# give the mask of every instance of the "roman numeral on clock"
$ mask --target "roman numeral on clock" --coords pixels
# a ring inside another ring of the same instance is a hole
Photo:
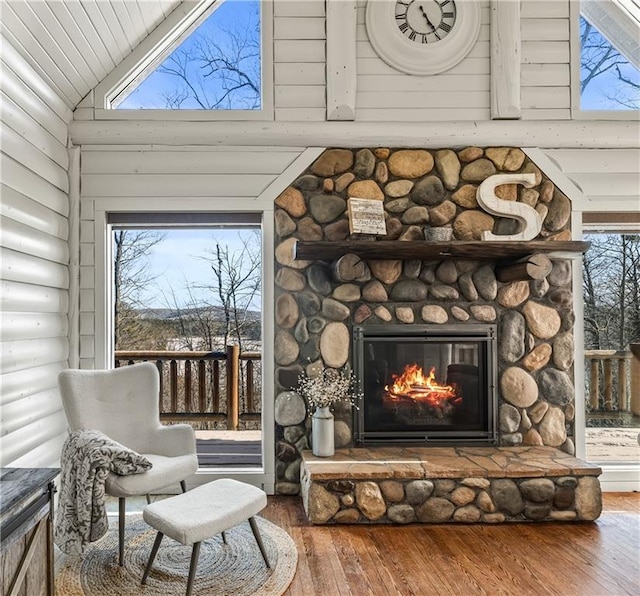
[[[409,29],[409,26],[407,22],[406,21],[399,25],[399,29],[404,33]]]
[[[439,28],[448,33],[449,32],[450,32],[452,28],[451,25],[447,24],[448,23],[441,22],[438,28]]]

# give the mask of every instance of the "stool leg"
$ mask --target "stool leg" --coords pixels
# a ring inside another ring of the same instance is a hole
[[[222,536],[223,542],[225,545],[229,543],[227,543],[226,532],[224,531],[222,531]]]
[[[271,568],[270,564],[268,560],[265,548],[254,517],[250,517],[248,521],[251,527],[252,531],[264,560],[267,568]]]
[[[190,567],[186,592],[186,596],[191,596],[193,587],[193,583],[195,578],[199,555],[200,545],[201,545],[200,541],[193,544],[193,546]]]
[[[181,480],[180,483],[181,489],[183,493],[186,493],[187,491],[186,483],[185,480]]]
[[[163,537],[163,533],[158,532],[151,551],[149,559],[140,584],[145,585],[154,560],[158,550]]]
[[[124,539],[125,531],[126,509],[126,498],[120,496],[119,501],[119,565],[122,566],[124,565]]]

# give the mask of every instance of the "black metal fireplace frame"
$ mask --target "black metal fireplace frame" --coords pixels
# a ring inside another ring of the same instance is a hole
[[[354,440],[357,445],[394,444],[451,446],[474,445],[498,445],[497,371],[497,332],[496,325],[482,324],[450,324],[446,325],[373,325],[353,326],[352,337],[353,370],[355,375],[357,389],[360,396],[358,406],[354,414]],[[430,431],[402,431],[401,436],[391,431],[370,431],[365,428],[364,388],[365,338],[390,338],[401,337],[403,342],[410,341],[422,342],[426,341],[437,342],[468,340],[485,344],[486,348],[483,352],[485,360],[486,390],[487,398],[486,429],[458,431],[449,429]]]

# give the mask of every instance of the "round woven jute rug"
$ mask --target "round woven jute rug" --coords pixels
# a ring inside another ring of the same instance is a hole
[[[118,541],[117,524],[113,524],[106,536],[90,546],[82,557],[69,557],[56,576],[56,596],[160,596],[185,594],[192,547],[184,546],[168,537],[164,537],[145,586],[140,583],[156,534],[142,519],[139,514],[127,518],[124,567],[120,567],[117,562]],[[244,595],[281,596],[295,575],[298,555],[294,542],[284,530],[261,517],[256,519],[272,569],[266,567],[248,522],[244,522],[226,532],[228,544],[224,544],[220,535],[202,543],[194,588],[194,595]]]

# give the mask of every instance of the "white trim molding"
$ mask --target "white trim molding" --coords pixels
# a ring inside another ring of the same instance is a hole
[[[491,53],[491,119],[519,119],[521,115],[521,41],[520,18],[520,2],[505,2],[501,0],[492,0],[491,5],[490,37]]]
[[[326,55],[326,86],[327,120],[347,121],[355,119],[356,89],[357,74],[356,69],[356,35],[357,5],[356,0],[326,1],[326,32],[327,36]]]

